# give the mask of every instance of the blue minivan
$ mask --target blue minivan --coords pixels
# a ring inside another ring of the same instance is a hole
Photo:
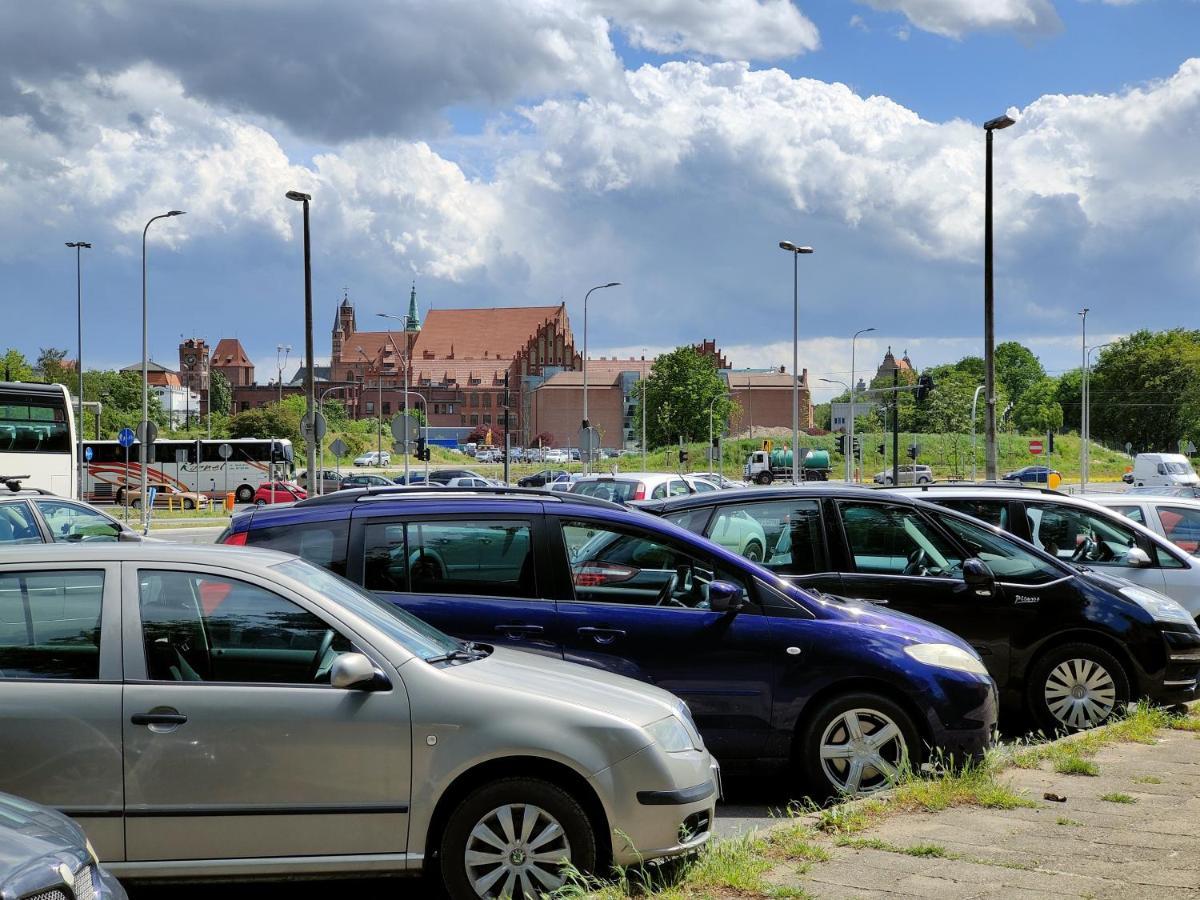
[[[917,767],[935,747],[961,758],[979,754],[991,741],[997,714],[996,688],[974,649],[938,626],[869,604],[833,598],[798,588],[752,562],[663,520],[598,499],[526,489],[397,488],[339,492],[283,508],[251,510],[235,516],[220,542],[283,549],[325,566],[463,640],[516,647],[642,679],[670,690],[687,702],[709,748],[727,766],[776,764],[790,768],[820,795],[868,793],[883,788],[906,762]]]

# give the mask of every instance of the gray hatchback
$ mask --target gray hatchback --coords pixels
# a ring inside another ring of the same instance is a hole
[[[115,874],[139,879],[396,873],[435,868],[453,898],[533,897],[563,884],[565,862],[584,870],[685,853],[709,839],[719,774],[683,703],[663,690],[591,668],[453,639],[329,572],[294,557],[266,550],[120,543],[29,547],[0,553],[0,787],[14,789],[77,818]]]

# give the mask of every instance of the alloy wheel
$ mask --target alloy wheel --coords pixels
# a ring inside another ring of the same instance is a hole
[[[1063,660],[1048,674],[1044,690],[1045,701],[1052,715],[1060,722],[1070,728],[1088,728],[1103,723],[1113,712],[1116,704],[1117,690],[1113,677],[1104,666],[1094,660],[1083,658]]]
[[[464,854],[464,861],[469,880],[479,898],[506,898],[530,900],[554,891],[564,884],[563,863],[571,861],[571,848],[564,829],[555,817],[537,806],[513,803],[499,807],[484,815],[471,831]]]
[[[840,792],[850,795],[865,795],[885,789],[898,779],[907,758],[907,748],[901,728],[888,716],[876,710],[859,708],[848,710],[838,715],[827,725],[820,742],[821,765],[826,777]]]

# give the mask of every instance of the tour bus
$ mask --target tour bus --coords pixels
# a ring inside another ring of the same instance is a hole
[[[148,462],[148,479],[150,483],[166,483],[185,491],[199,492],[211,497],[222,497],[228,492],[234,492],[238,503],[252,502],[259,483],[294,477],[294,458],[291,440],[243,438],[207,440],[158,440],[151,447],[152,457]],[[139,442],[134,442],[127,450],[116,441],[84,441],[84,456],[87,468],[84,500],[124,504],[126,486],[140,487]],[[224,446],[229,448],[227,460],[221,453]]]
[[[0,381],[0,483],[12,490],[23,488],[43,489],[62,497],[75,497],[77,493],[76,456],[77,452],[75,424],[70,396],[64,385]]]

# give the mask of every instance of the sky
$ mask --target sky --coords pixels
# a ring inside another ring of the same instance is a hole
[[[181,336],[240,338],[265,381],[274,376],[277,344],[292,345],[291,369],[303,350],[301,210],[284,192],[311,192],[316,360],[324,361],[336,305],[347,291],[365,328],[376,312],[403,313],[415,281],[420,308],[567,304],[580,341],[583,295],[595,284],[622,282],[589,301],[590,353],[638,355],[714,337],[735,366],[791,365],[793,264],[780,239],[813,246],[798,268],[800,359],[822,400],[850,375],[850,335],[861,327],[857,371],[873,368],[888,345],[923,367],[982,352],[983,122],[1008,111],[1018,123],[995,134],[996,339],[1027,343],[1052,374],[1079,365],[1081,307],[1088,307],[1089,345],[1142,328],[1197,327],[1200,241],[1200,2],[1196,0],[572,0],[366,0],[348,5],[312,0],[43,0],[0,4],[0,340],[34,357],[42,346],[76,350],[76,261],[63,242],[83,240],[84,365],[113,368],[140,361],[142,231],[149,217],[177,208],[188,214],[154,222],[146,237],[151,357],[170,364]]]

